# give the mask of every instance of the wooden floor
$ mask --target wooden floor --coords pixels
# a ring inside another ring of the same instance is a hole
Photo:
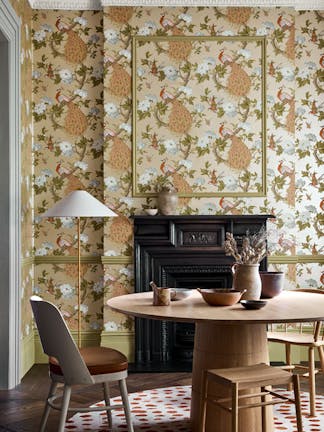
[[[35,365],[24,378],[19,386],[13,390],[7,391],[0,391],[0,432],[37,432],[39,423],[50,383],[46,365]],[[147,389],[167,387],[175,385],[189,385],[191,382],[191,373],[138,373],[136,374],[130,374],[127,380],[128,389],[129,393]],[[103,399],[103,397],[100,386],[82,387],[82,393],[74,393],[73,400],[80,404],[90,404]],[[52,410],[48,422],[47,432],[56,432],[58,423],[58,412]],[[317,393],[324,395],[324,375],[320,374],[317,377]],[[118,388],[114,384],[111,388],[112,397],[118,395]],[[306,382],[302,381],[302,389],[307,390]]]

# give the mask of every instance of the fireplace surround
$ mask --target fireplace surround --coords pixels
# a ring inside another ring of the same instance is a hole
[[[230,288],[232,284],[231,266],[234,258],[225,255],[223,245],[226,232],[232,232],[239,245],[246,232],[255,233],[261,228],[272,215],[210,216],[194,216],[134,216],[135,292],[143,292],[151,290],[149,283],[153,279],[157,285],[181,288]],[[135,318],[135,363],[131,366],[134,371],[191,371],[194,334],[194,324],[170,322]],[[267,258],[260,263],[260,270],[267,270]]]

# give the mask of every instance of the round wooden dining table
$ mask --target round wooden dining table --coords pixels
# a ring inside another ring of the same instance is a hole
[[[195,292],[187,299],[173,302],[168,306],[152,306],[153,292],[131,294],[115,297],[107,301],[112,309],[132,316],[160,320],[166,320],[195,323],[195,333],[192,376],[192,386],[191,419],[193,432],[199,432],[199,416],[201,400],[201,394],[202,374],[204,370],[211,369],[242,366],[269,362],[267,335],[267,323],[284,323],[324,321],[324,296],[314,293],[290,291],[284,291],[278,296],[268,300],[267,304],[264,308],[257,310],[247,310],[239,303],[232,306],[219,307],[206,304],[199,293]],[[231,428],[230,414],[212,405],[207,406],[206,432],[230,432]],[[239,422],[239,430],[243,432],[261,432],[261,408],[252,408],[240,411]],[[211,386],[209,390],[210,394],[220,396],[227,395],[222,389],[216,386]],[[273,420],[271,407],[267,416],[267,432],[273,432]]]

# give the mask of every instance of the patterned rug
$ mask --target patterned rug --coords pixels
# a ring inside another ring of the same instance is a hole
[[[177,386],[173,387],[144,391],[131,394],[129,396],[131,407],[133,423],[135,432],[190,432],[189,416],[190,414],[190,404],[191,386]],[[93,412],[74,415],[66,424],[66,431],[88,431],[107,432],[107,418],[105,412]],[[303,417],[303,426],[304,432],[320,432],[324,431],[324,396],[317,396],[316,401],[317,417],[310,417],[307,415],[308,409],[308,393],[302,392],[301,398]],[[275,432],[283,431],[292,432],[296,431],[294,409],[294,405],[289,403],[274,406],[274,416]],[[113,418],[114,426],[112,432],[127,432],[123,410],[119,411],[113,411]],[[120,397],[112,399],[112,403],[120,403]],[[283,390],[282,394],[293,394]],[[98,402],[97,406],[103,405],[103,402]]]

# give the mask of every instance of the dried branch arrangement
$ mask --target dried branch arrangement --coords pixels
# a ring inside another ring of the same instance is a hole
[[[250,235],[248,231],[243,238],[241,250],[239,251],[236,241],[232,233],[226,232],[226,239],[224,243],[225,252],[227,256],[233,256],[238,264],[256,264],[260,262],[264,257],[268,255],[267,248],[266,231],[263,226],[256,234],[252,234]]]

